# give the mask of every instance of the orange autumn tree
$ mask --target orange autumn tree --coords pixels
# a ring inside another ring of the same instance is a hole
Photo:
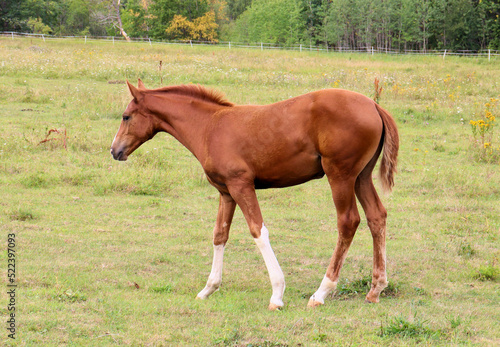
[[[189,40],[193,40],[217,42],[217,30],[218,26],[215,20],[215,15],[214,11],[209,11],[202,16],[190,21],[185,17],[181,15],[175,15],[169,26],[166,30],[167,35],[172,39]]]

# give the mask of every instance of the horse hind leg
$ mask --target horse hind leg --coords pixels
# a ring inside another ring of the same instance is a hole
[[[340,271],[347,255],[348,250],[351,244],[360,221],[359,213],[357,209],[354,188],[355,178],[349,177],[346,178],[329,175],[328,177],[337,213],[338,239],[332,258],[319,288],[311,297],[309,301],[308,306],[312,307],[324,304],[324,300],[328,296],[330,292],[334,291],[338,282]]]
[[[386,270],[386,222],[387,214],[386,210],[382,204],[373,184],[372,177],[372,171],[377,158],[375,156],[375,161],[372,160],[357,178],[355,188],[356,195],[364,210],[367,218],[368,225],[372,235],[373,241],[373,268],[371,288],[366,297],[366,301],[372,303],[378,303],[380,294],[388,284]]]
[[[205,299],[217,290],[218,290],[222,282],[222,272],[224,248],[229,236],[229,231],[236,205],[235,201],[228,195],[220,195],[219,207],[216,224],[214,228],[213,244],[214,252],[211,272],[207,281],[207,283],[203,290],[197,295],[197,299]]]

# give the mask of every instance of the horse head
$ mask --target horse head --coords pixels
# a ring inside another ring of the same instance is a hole
[[[139,80],[138,89],[127,81],[128,87],[133,99],[128,105],[122,116],[122,121],[111,146],[111,154],[115,160],[125,161],[132,152],[145,142],[150,139],[155,135],[154,120],[153,116],[143,105],[145,87],[141,80]]]

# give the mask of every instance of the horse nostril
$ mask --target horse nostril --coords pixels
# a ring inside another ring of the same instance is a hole
[[[120,160],[122,158],[123,154],[123,150],[117,152],[112,148],[111,147],[110,152],[112,156],[115,160]]]

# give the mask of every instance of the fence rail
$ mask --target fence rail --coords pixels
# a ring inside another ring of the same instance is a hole
[[[354,49],[349,47],[329,47],[325,45],[319,46],[300,44],[277,46],[276,44],[260,42],[248,42],[244,43],[238,42],[221,41],[215,42],[187,40],[153,41],[149,38],[131,38],[131,42],[153,44],[163,44],[188,45],[193,46],[197,45],[226,47],[230,49],[235,48],[241,48],[267,50],[283,50],[311,52],[340,53],[379,54],[404,55],[427,55],[442,56],[443,60],[447,55],[456,56],[487,57],[489,61],[493,57],[500,56],[500,51],[488,49],[478,50],[457,50],[453,51],[445,49],[443,50],[398,50],[372,46]],[[42,34],[14,32],[6,32],[0,31],[0,37],[15,39],[23,37],[34,38],[42,40],[64,40],[71,39],[85,41],[105,41],[114,43],[117,42],[127,42],[123,37],[119,36],[58,36]]]

